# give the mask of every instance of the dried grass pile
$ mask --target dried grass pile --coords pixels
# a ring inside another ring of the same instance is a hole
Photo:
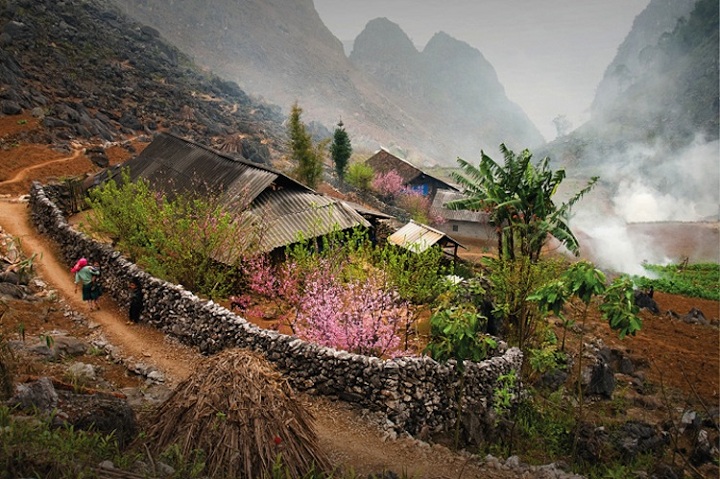
[[[159,454],[169,446],[177,444],[187,458],[193,450],[202,449],[206,455],[206,473],[211,477],[255,478],[272,477],[273,465],[279,456],[289,477],[301,477],[311,471],[329,471],[329,463],[325,455],[320,451],[311,413],[303,408],[290,386],[278,371],[259,354],[240,349],[224,351],[208,359],[196,373],[179,385],[170,398],[152,414],[147,444],[153,453]]]

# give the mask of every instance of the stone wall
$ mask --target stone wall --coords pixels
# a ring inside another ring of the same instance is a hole
[[[441,364],[427,357],[416,357],[387,360],[359,355],[324,347],[273,331],[260,328],[211,301],[202,300],[179,286],[154,278],[111,248],[72,228],[40,184],[34,183],[31,189],[30,202],[32,220],[38,230],[57,244],[67,264],[71,265],[80,257],[96,259],[102,264],[105,289],[123,308],[129,304],[128,285],[131,278],[138,278],[143,285],[146,306],[141,319],[186,344],[197,348],[204,354],[213,354],[225,348],[242,347],[261,352],[281,370],[297,390],[339,398],[386,415],[389,425],[396,430],[416,434],[424,428],[431,432],[446,431],[453,425],[456,412],[455,394],[458,378],[452,362]],[[465,392],[463,402],[465,410],[481,415],[492,402],[493,391],[500,375],[520,369],[523,354],[516,348],[510,348],[481,363],[466,363]]]

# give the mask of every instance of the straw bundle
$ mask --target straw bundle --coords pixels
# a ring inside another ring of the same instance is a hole
[[[176,443],[187,458],[193,450],[200,449],[206,453],[206,472],[211,477],[255,478],[272,477],[272,467],[278,457],[282,458],[282,463],[290,477],[301,477],[310,471],[329,471],[328,459],[319,449],[311,413],[302,407],[288,383],[262,356],[245,350],[234,349],[224,351],[208,359],[196,373],[179,385],[170,398],[154,412],[148,434],[148,445],[156,455]]]

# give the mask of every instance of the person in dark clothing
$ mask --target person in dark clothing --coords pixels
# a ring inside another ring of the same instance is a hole
[[[139,322],[144,305],[144,299],[141,285],[139,279],[133,278],[130,283],[130,296],[129,319],[134,323]]]
[[[100,297],[103,293],[103,287],[101,281],[101,274],[100,265],[98,261],[94,261],[92,266],[96,273],[92,278],[90,289],[90,297],[91,309],[98,310],[100,309],[98,301]]]

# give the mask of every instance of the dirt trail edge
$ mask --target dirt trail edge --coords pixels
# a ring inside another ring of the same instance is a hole
[[[365,475],[390,470],[411,478],[444,479],[476,478],[511,479],[519,477],[515,471],[491,469],[480,464],[477,458],[454,453],[443,446],[431,445],[406,437],[391,439],[370,421],[364,418],[349,405],[324,398],[299,394],[302,400],[315,417],[315,425],[321,447],[325,448],[335,466],[353,470],[356,474]],[[188,377],[202,357],[196,350],[168,341],[160,331],[145,325],[126,324],[126,311],[121,311],[110,298],[102,298],[101,310],[90,313],[74,288],[73,278],[67,266],[57,259],[56,249],[49,240],[41,236],[30,222],[28,204],[15,199],[2,198],[0,202],[0,227],[7,233],[18,239],[24,255],[36,254],[35,264],[39,276],[60,294],[73,309],[84,312],[102,327],[107,339],[122,352],[123,357],[133,357],[155,366],[164,373],[170,385],[175,385]]]
[[[54,248],[47,239],[41,237],[29,222],[29,211],[27,203],[4,199],[0,203],[0,225],[9,234],[18,239],[24,254],[28,256],[36,254],[35,263],[39,276],[61,294],[73,309],[84,312],[102,327],[109,341],[122,350],[125,357],[131,356],[152,363],[166,374],[170,383],[176,383],[188,377],[192,370],[192,365],[197,359],[198,353],[178,345],[165,344],[164,335],[153,328],[142,325],[128,325],[117,306],[106,299],[102,304],[102,309],[91,313],[81,299],[80,293],[75,291],[73,278],[68,267],[57,260]]]
[[[26,167],[20,170],[11,178],[7,180],[0,181],[0,185],[6,185],[16,183],[21,181],[25,179],[30,171],[42,168],[50,164],[66,162],[76,159],[84,153],[84,149],[76,149],[71,156],[61,158],[44,162],[40,164],[36,164],[31,166]]]

